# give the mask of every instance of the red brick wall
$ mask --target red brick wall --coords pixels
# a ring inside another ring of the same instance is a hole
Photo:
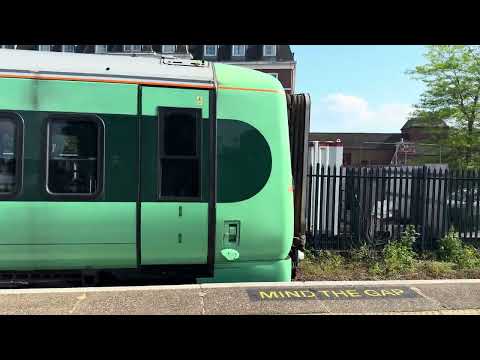
[[[278,75],[278,79],[286,90],[287,89],[291,89],[292,85],[293,70],[291,69],[255,69],[266,73],[277,73]],[[288,93],[291,91],[289,90],[285,91]]]

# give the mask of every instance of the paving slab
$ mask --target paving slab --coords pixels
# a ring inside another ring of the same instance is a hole
[[[205,284],[170,286],[150,286],[31,289],[0,289],[0,314],[58,314],[67,315],[86,314],[93,315],[100,314],[127,315],[135,314],[148,315],[245,315],[262,314],[266,315],[283,314],[346,314],[445,315],[449,314],[480,315],[480,280],[458,280],[420,281],[377,281],[262,283],[222,284]]]

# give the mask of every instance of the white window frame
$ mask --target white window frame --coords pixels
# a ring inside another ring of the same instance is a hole
[[[70,52],[74,53],[75,51],[75,45],[62,45],[62,52]],[[71,47],[71,51],[67,51],[67,47]]]
[[[232,45],[232,57],[244,57],[246,52],[246,45]],[[235,49],[241,49],[243,50],[239,53],[241,54],[235,54]]]
[[[166,54],[170,54],[175,53],[176,49],[176,45],[162,45],[162,53]]]
[[[213,57],[217,56],[218,52],[218,45],[204,45],[204,56],[211,57]],[[214,55],[210,54],[207,54],[207,47],[211,47],[213,46],[215,50],[215,51]]]
[[[263,45],[263,56],[269,57],[273,57],[276,56],[276,45]],[[267,54],[266,48],[267,49],[271,49],[274,51],[270,54]]]
[[[43,51],[47,52],[51,51],[51,45],[38,45],[38,51]],[[41,48],[44,47],[46,48]]]
[[[108,45],[95,45],[95,53],[98,54],[104,54],[108,52]]]

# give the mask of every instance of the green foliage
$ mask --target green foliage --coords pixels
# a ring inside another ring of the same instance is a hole
[[[344,260],[343,256],[339,255],[327,250],[313,251],[306,249],[305,253],[305,260],[315,264],[319,266],[322,270],[327,272],[332,271],[336,271],[344,264]]]
[[[470,245],[464,245],[463,250],[459,257],[457,259],[457,263],[459,268],[462,269],[475,269],[479,267],[480,267],[480,254],[477,249]]]
[[[337,271],[341,268],[344,263],[344,259],[341,255],[333,253],[333,252],[323,250],[318,253],[316,260],[319,264],[322,270],[326,272],[333,272]]]
[[[426,58],[428,63],[407,72],[411,75],[424,83],[426,89],[420,98],[420,102],[416,107],[415,117],[431,118],[448,120],[453,125],[448,134],[448,138],[443,143],[450,150],[446,154],[452,167],[473,168],[480,168],[480,162],[480,111],[479,99],[480,93],[480,46],[435,45],[427,48]]]
[[[376,253],[375,252],[367,243],[363,243],[359,248],[352,249],[350,253],[352,260],[358,262],[366,262],[368,263],[374,261],[376,257]]]
[[[389,273],[402,273],[413,270],[415,263],[415,253],[413,249],[413,245],[418,235],[415,230],[415,226],[408,225],[402,235],[400,240],[389,243],[384,249],[383,255],[384,255],[385,270]]]
[[[457,232],[452,228],[439,242],[439,248],[437,252],[438,258],[444,261],[449,261],[456,262],[455,260],[457,259],[462,251],[463,246],[461,241]]]
[[[347,254],[341,255],[337,252],[323,251],[305,250],[305,260],[300,263],[301,278],[305,280],[353,280],[408,279],[471,278],[478,278],[480,274],[480,252],[470,245],[463,244],[458,235],[453,229],[439,242],[440,248],[435,252],[424,252],[417,254],[414,250],[414,245],[419,235],[413,225],[408,225],[402,233],[401,238],[388,244],[382,251],[378,251],[372,246],[365,243],[357,249],[353,249]]]
[[[369,269],[369,273],[374,276],[376,277],[381,276],[385,273],[385,267],[379,262],[374,262],[370,265]]]
[[[432,261],[422,261],[417,264],[417,271],[421,271],[431,278],[437,278],[448,277],[454,272],[453,268],[453,264],[448,262]]]
[[[461,269],[472,269],[480,267],[480,253],[472,246],[463,244],[459,237],[458,233],[452,228],[446,235],[445,237],[440,240],[439,245],[438,256],[441,260],[455,263]]]
[[[304,252],[305,260],[311,261],[315,261],[316,256],[315,255],[314,251],[311,250],[307,248],[306,247]]]

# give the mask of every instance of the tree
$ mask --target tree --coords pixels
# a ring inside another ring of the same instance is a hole
[[[480,81],[480,46],[434,45],[436,46],[428,46],[426,55],[427,63],[407,72],[414,78],[420,80],[425,84],[426,88],[420,98],[420,102],[416,106],[415,116],[435,118],[445,120],[452,125],[444,144],[449,148],[451,154],[455,154],[456,159],[453,163],[456,167],[475,168],[480,168],[480,115],[479,111]]]

